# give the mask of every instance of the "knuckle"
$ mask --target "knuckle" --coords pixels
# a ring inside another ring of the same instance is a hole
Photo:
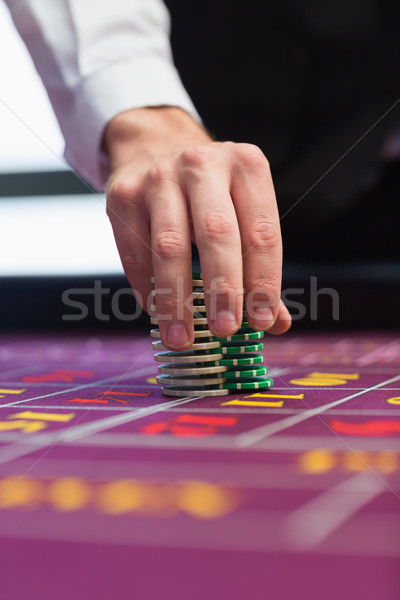
[[[279,222],[264,218],[264,219],[258,221],[250,228],[249,240],[250,246],[259,249],[276,249],[280,247],[281,241]]]
[[[171,230],[167,230],[160,233],[155,237],[154,244],[154,252],[162,259],[168,260],[173,259],[182,258],[186,254],[187,248],[182,234],[176,231]]]
[[[205,167],[210,163],[212,152],[210,146],[204,145],[192,145],[184,150],[181,155],[181,160],[184,166],[188,168],[201,169]]]
[[[236,155],[239,160],[241,165],[252,171],[258,171],[264,169],[269,169],[269,164],[267,159],[262,151],[258,146],[251,144],[244,143],[236,144]]]
[[[166,181],[173,181],[175,178],[175,170],[173,164],[167,160],[163,160],[158,162],[151,167],[149,171],[148,175],[150,182],[156,185],[160,185]]]
[[[226,140],[228,141],[220,142],[219,141],[220,146],[229,153],[235,153],[238,146],[240,146],[240,143],[232,142],[234,141]]]
[[[218,240],[222,238],[229,237],[235,232],[235,226],[233,222],[222,210],[214,209],[207,214],[204,224],[204,237],[209,240]]]
[[[138,195],[140,190],[140,187],[137,182],[132,179],[128,180],[122,180],[114,181],[110,186],[107,193],[107,213],[110,217],[110,214],[114,208],[126,205],[131,206]]]
[[[257,296],[265,296],[265,295],[273,297],[277,294],[277,292],[280,288],[281,280],[279,275],[270,274],[268,277],[256,278],[252,279],[251,283],[249,287],[252,293],[254,299],[257,299]]]
[[[220,278],[216,278],[215,280],[211,280],[209,287],[207,291],[212,295],[216,295],[221,296],[225,298],[229,298],[235,296],[238,292],[242,294],[242,290],[239,290],[233,285],[227,281]]]

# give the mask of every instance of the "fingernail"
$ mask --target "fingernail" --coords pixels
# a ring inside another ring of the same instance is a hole
[[[168,345],[175,348],[179,348],[184,346],[188,344],[189,339],[186,328],[183,324],[179,323],[172,323],[168,328],[167,335],[167,339]]]
[[[259,323],[261,328],[267,327],[271,327],[274,322],[274,316],[271,308],[264,306],[266,307],[253,307],[253,311],[254,319]]]
[[[237,323],[235,315],[232,311],[226,310],[221,310],[217,312],[216,318],[213,322],[213,329],[215,333],[223,335],[228,333],[232,331],[236,326],[237,328]]]

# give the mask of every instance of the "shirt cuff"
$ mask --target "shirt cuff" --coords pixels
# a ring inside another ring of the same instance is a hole
[[[75,92],[72,110],[63,123],[63,133],[66,144],[64,156],[74,170],[97,190],[104,191],[109,173],[108,159],[101,151],[102,136],[107,123],[118,114],[130,109],[148,106],[173,106],[181,108],[190,114],[195,120],[202,122],[182,83],[175,67],[160,57],[136,57],[131,60],[113,63],[81,82],[79,89]]]

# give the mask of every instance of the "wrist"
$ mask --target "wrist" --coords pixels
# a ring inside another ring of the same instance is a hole
[[[176,107],[148,107],[129,110],[119,114],[108,123],[103,138],[103,149],[110,162],[111,170],[114,170],[126,162],[132,161],[132,159],[145,159],[156,155],[171,152],[189,144],[208,143],[213,140],[206,130],[185,111]]]

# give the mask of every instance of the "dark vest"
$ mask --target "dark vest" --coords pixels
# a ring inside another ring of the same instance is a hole
[[[391,109],[385,118],[380,118],[400,96],[400,2],[396,0],[292,0],[264,2],[255,0],[166,0],[172,19],[172,42],[175,61],[184,83],[209,130],[220,140],[246,141],[259,145],[270,161],[281,214],[285,213],[302,195],[302,200],[286,219],[295,227],[299,222],[316,224],[344,210],[363,188],[371,184],[380,167],[380,151],[385,135],[393,127],[396,111]]]

